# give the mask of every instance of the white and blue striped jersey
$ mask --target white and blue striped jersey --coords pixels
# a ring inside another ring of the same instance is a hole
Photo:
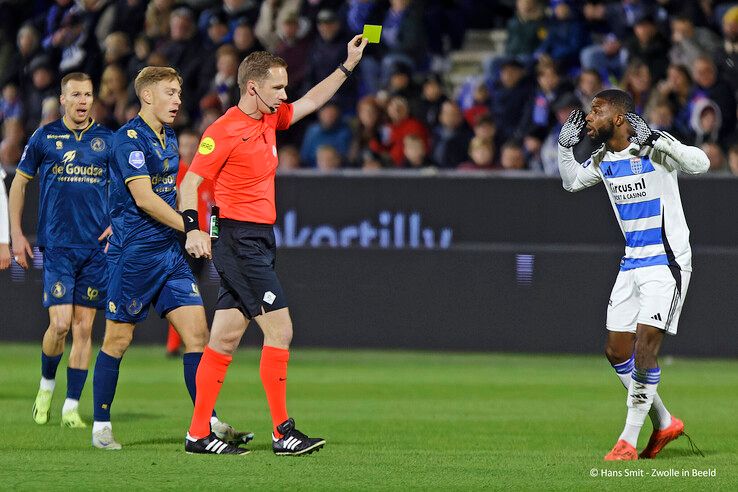
[[[661,138],[656,141],[655,148],[643,147],[633,144],[618,152],[607,151],[603,147],[582,165],[575,161],[572,150],[559,145],[559,165],[564,187],[567,191],[575,192],[603,181],[617,219],[625,239],[625,253],[619,266],[622,271],[657,265],[675,266],[685,271],[691,271],[691,249],[689,241],[690,232],[683,212],[677,179],[677,170],[692,174],[705,173],[709,167],[707,156],[699,149]]]

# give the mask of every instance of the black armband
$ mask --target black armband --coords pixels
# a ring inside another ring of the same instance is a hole
[[[342,64],[339,64],[337,68],[342,72],[344,73],[347,78],[351,76],[352,75],[352,71],[348,69],[341,63]]]
[[[182,215],[184,224],[184,228],[185,234],[193,230],[199,230],[199,221],[198,212],[193,209],[187,209],[182,212]]]

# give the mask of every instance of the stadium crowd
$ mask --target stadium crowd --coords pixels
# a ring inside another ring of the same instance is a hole
[[[572,108],[588,110],[593,94],[606,87],[619,87],[631,93],[639,111],[653,128],[669,131],[685,143],[700,146],[711,159],[711,171],[738,174],[738,3],[726,1],[656,0],[501,0],[488,2],[423,0],[126,0],[9,0],[0,4],[0,118],[2,122],[0,164],[10,169],[18,163],[26,140],[37,127],[59,118],[58,82],[67,72],[82,71],[91,74],[97,90],[93,118],[116,130],[139,111],[132,82],[139,70],[147,65],[173,65],[183,76],[183,105],[175,122],[183,161],[190,163],[201,132],[239,99],[236,73],[241,60],[252,51],[271,50],[289,63],[289,98],[294,101],[344,60],[347,40],[366,24],[382,24],[381,43],[370,45],[357,72],[313,119],[302,122],[280,135],[280,169],[386,168],[483,170],[524,169],[557,175],[557,134]],[[453,90],[448,86],[449,51],[461,49],[466,28],[506,29],[504,53],[491,52],[476,75]]]

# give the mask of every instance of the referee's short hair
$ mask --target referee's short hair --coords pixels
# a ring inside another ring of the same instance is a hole
[[[247,56],[241,63],[238,70],[238,84],[242,94],[245,92],[247,80],[254,80],[262,83],[269,75],[269,70],[274,67],[280,67],[287,68],[287,62],[282,58],[266,51],[256,51]]]
[[[143,88],[161,81],[177,80],[181,87],[184,81],[176,69],[170,67],[148,66],[140,70],[134,82],[135,93],[140,98]]]
[[[607,89],[601,91],[594,96],[594,98],[602,99],[606,101],[610,104],[619,107],[624,113],[636,111],[632,96],[628,92],[617,89]]]

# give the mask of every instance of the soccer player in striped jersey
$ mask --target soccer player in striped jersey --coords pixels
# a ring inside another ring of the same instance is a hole
[[[702,150],[682,144],[666,132],[652,131],[641,117],[635,114],[632,97],[624,91],[609,89],[596,94],[588,115],[578,110],[573,111],[560,132],[558,162],[564,189],[575,192],[603,182],[626,242],[625,254],[609,300],[606,327],[608,331],[606,355],[628,392],[626,426],[605,460],[636,460],[639,456],[636,450],[638,437],[647,415],[651,416],[654,429],[648,444],[640,454],[640,458],[654,458],[668,442],[683,434],[684,423],[669,413],[657,393],[660,375],[657,357],[665,332],[675,336],[692,269],[688,228],[682,207],[677,180],[677,171],[692,174],[705,173],[709,167],[708,158]],[[575,158],[572,149],[585,134],[601,146],[581,165]]]

